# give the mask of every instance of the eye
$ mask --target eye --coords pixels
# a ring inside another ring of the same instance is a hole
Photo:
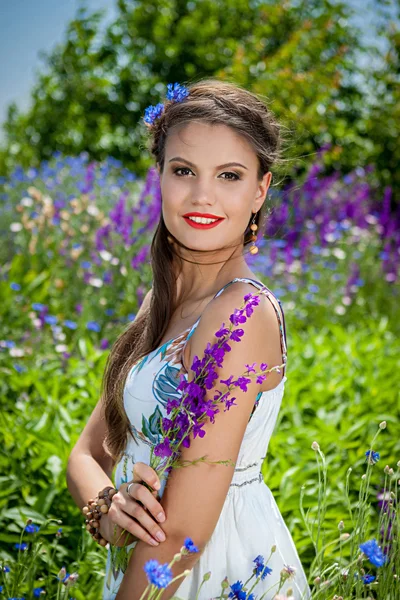
[[[227,180],[228,181],[236,181],[241,179],[239,175],[239,174],[232,172],[225,172],[221,174],[224,175],[229,175],[234,177],[232,178],[222,178]],[[182,177],[185,175],[178,175],[178,171],[191,171],[192,170],[186,167],[181,167],[174,170],[174,175],[175,173],[178,177]]]
[[[190,169],[185,167],[180,167],[182,168],[178,168],[174,170],[174,174],[177,174],[178,171],[190,171]],[[178,177],[182,177],[182,175],[177,175]]]
[[[233,175],[234,177],[234,179],[228,179],[228,181],[236,181],[240,179],[240,177],[237,173],[231,172],[225,172],[222,174]]]

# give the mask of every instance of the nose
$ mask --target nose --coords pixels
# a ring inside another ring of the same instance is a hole
[[[191,197],[193,205],[198,206],[210,206],[214,205],[216,200],[214,192],[212,188],[212,184],[206,182],[203,178],[202,182],[199,177],[196,182],[191,191]]]

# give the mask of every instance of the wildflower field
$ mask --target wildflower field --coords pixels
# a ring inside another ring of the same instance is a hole
[[[368,598],[394,600],[400,597],[399,500],[400,467],[399,384],[400,351],[400,213],[390,209],[391,189],[377,187],[373,170],[359,168],[349,174],[325,173],[322,151],[301,180],[272,193],[268,200],[270,212],[258,255],[247,255],[247,260],[262,281],[280,298],[285,314],[288,339],[288,377],[280,413],[263,466],[264,479],[272,491],[295,542],[315,599]],[[82,515],[70,497],[65,480],[67,457],[97,401],[108,349],[127,322],[133,319],[151,283],[149,260],[150,242],[161,211],[157,171],[151,168],[143,182],[114,158],[100,163],[90,162],[86,154],[69,158],[56,153],[38,169],[15,169],[10,178],[0,180],[0,311],[1,319],[0,342],[1,403],[0,422],[0,598],[70,598],[96,600],[101,597],[106,551],[95,544],[85,530]],[[221,598],[257,598],[257,587],[251,592],[231,582],[222,587]],[[269,541],[255,559],[254,578],[272,550]],[[148,597],[157,597],[153,588]]]

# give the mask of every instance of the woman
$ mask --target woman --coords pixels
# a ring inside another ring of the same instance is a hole
[[[168,564],[189,536],[200,551],[186,556],[172,568],[174,577],[191,568],[190,574],[169,585],[161,597],[194,600],[205,574],[211,570],[211,577],[203,584],[198,600],[220,597],[221,581],[227,576],[230,586],[239,581],[245,582],[257,566],[253,559],[264,554],[270,568],[254,590],[257,598],[273,598],[278,591],[282,570],[287,577],[279,593],[292,589],[295,598],[309,598],[307,581],[294,544],[269,488],[264,484],[260,471],[277,418],[286,382],[286,336],[284,318],[280,303],[246,265],[244,248],[252,241],[252,253],[257,252],[253,225],[259,226],[279,149],[279,127],[264,102],[255,95],[231,83],[208,79],[188,86],[170,87],[166,102],[145,110],[160,181],[162,210],[151,248],[153,283],[136,318],[113,345],[104,374],[102,396],[69,458],[68,485],[75,502],[81,507],[103,487],[112,485],[112,469],[116,465],[115,482],[118,492],[113,496],[109,512],[100,519],[100,534],[111,542],[113,526],[131,533],[123,541],[133,550],[125,572],[112,561],[109,547],[103,600],[140,600],[147,583],[144,565],[151,558]],[[158,418],[164,416],[167,399],[179,395],[177,387],[181,373],[191,381],[193,358],[202,357],[207,344],[216,342],[215,334],[249,293],[260,295],[260,303],[243,326],[244,336],[226,355],[218,377],[241,376],[250,364],[276,366],[260,384],[253,379],[245,392],[235,390],[236,406],[216,414],[215,423],[204,426],[205,436],[191,439],[190,448],[182,448],[182,459],[192,461],[207,454],[208,461],[173,470],[156,494],[141,484],[145,481],[155,490],[158,477],[149,466],[151,448],[159,441]],[[230,459],[233,466],[214,463]]]

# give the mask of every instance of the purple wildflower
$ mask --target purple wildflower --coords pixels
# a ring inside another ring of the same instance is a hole
[[[170,440],[167,438],[165,438],[164,441],[156,445],[154,449],[154,454],[159,457],[164,458],[168,457],[172,455],[172,451],[170,445]]]

